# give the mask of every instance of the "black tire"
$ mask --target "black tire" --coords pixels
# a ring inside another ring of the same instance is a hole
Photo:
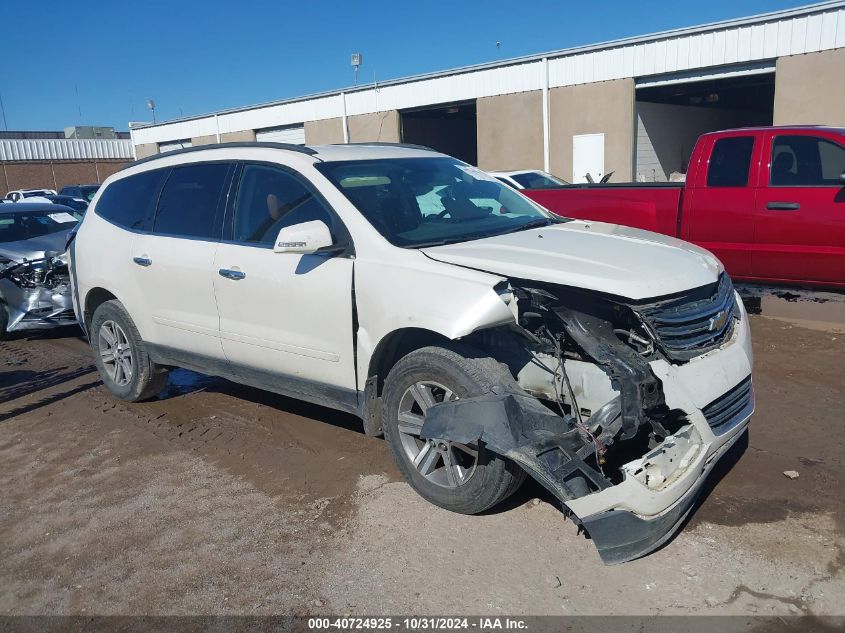
[[[525,472],[516,464],[487,450],[484,446],[476,447],[478,451],[474,469],[465,481],[455,486],[455,478],[450,481],[452,488],[434,483],[415,467],[406,445],[399,428],[399,410],[410,388],[418,383],[434,382],[448,388],[460,399],[491,392],[492,387],[515,382],[506,368],[490,357],[477,356],[472,349],[455,344],[447,347],[425,347],[411,353],[399,360],[389,373],[384,386],[382,415],[385,437],[393,459],[408,483],[426,500],[448,510],[465,514],[480,513],[500,503],[516,491],[525,479]],[[410,442],[407,433],[404,437],[405,442]]]
[[[8,321],[8,311],[5,303],[0,300],[0,340],[8,340],[12,337],[12,333],[7,331]]]
[[[112,394],[121,399],[132,402],[146,400],[158,394],[166,386],[168,370],[156,364],[150,359],[143,341],[133,321],[120,302],[115,300],[109,300],[98,306],[92,317],[89,336],[96,364],[103,382]],[[116,324],[124,334],[131,353],[132,372],[124,384],[119,384],[107,368],[101,350],[101,332],[104,326],[111,323]]]

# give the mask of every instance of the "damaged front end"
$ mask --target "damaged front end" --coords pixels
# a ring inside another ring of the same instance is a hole
[[[667,540],[689,512],[710,469],[742,432],[753,409],[747,330],[729,278],[724,274],[716,284],[650,302],[633,302],[574,289],[515,280],[502,295],[515,314],[515,324],[473,333],[471,342],[508,366],[517,382],[484,396],[439,404],[428,410],[421,436],[465,443],[482,442],[487,448],[516,462],[561,501],[565,512],[589,533],[605,563],[620,563],[648,553]],[[695,384],[718,369],[720,378],[709,384]]]
[[[19,262],[0,259],[0,300],[6,313],[6,332],[25,330],[45,329],[77,324],[72,304],[71,289],[67,262],[63,255],[54,255],[47,253],[45,257]]]

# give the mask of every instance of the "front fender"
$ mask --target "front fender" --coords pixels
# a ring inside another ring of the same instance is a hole
[[[505,279],[499,276],[433,261],[415,251],[409,265],[404,263],[388,265],[381,261],[355,260],[355,306],[358,322],[356,334],[357,340],[358,389],[363,390],[372,357],[380,342],[395,331],[410,328],[428,330],[451,340],[458,339],[480,329],[514,322],[514,315],[493,287]]]

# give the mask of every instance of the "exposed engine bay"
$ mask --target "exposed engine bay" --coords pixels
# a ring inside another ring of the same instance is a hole
[[[66,255],[47,252],[45,257],[19,262],[0,257],[0,300],[6,313],[6,331],[11,332],[19,330],[42,329],[76,324],[76,320],[73,309],[69,273]]]
[[[690,420],[687,411],[667,406],[663,383],[650,364],[659,360],[677,367],[717,349],[730,339],[739,316],[730,279],[724,274],[716,284],[657,300],[637,303],[575,289],[514,279],[496,289],[514,313],[516,323],[475,332],[467,339],[507,366],[517,381],[497,394],[441,404],[429,410],[422,435],[466,443],[480,440],[492,450],[517,462],[564,503],[602,491],[633,478],[649,490],[661,491],[679,477],[705,450],[702,434]],[[618,562],[644,552],[630,549],[608,553],[596,542],[606,562]]]

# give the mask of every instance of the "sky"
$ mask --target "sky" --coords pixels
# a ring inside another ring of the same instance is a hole
[[[71,125],[105,125],[126,131],[129,121],[151,121],[146,101],[153,98],[159,121],[345,87],[354,83],[349,54],[358,51],[364,56],[358,81],[367,83],[622,38],[795,7],[808,2],[773,0],[640,1],[606,0],[595,2],[515,0],[433,0],[259,1],[185,0],[132,2],[91,0],[3,0],[0,4],[0,24],[5,25],[0,46],[0,93],[5,113],[0,130],[59,130]]]

